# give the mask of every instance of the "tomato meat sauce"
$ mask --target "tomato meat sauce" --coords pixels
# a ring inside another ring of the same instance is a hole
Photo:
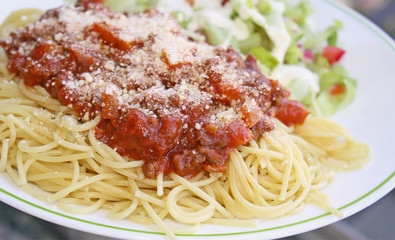
[[[160,173],[167,174],[173,172],[185,177],[192,177],[201,171],[224,172],[230,151],[274,128],[273,117],[277,116],[288,125],[303,123],[308,112],[301,104],[288,99],[289,92],[276,81],[267,78],[261,73],[253,56],[249,56],[244,60],[233,48],[214,47],[205,43],[195,42],[182,35],[180,27],[171,15],[152,10],[138,14],[113,13],[99,1],[81,1],[75,6],[64,6],[48,11],[35,22],[12,32],[9,38],[0,41],[9,58],[8,67],[10,71],[20,76],[27,86],[42,86],[55,98],[73,110],[83,123],[101,115],[101,120],[95,129],[96,138],[114,149],[128,159],[144,160],[143,171],[146,177],[153,178]]]

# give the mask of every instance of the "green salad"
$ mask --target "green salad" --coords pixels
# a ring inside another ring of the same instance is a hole
[[[271,78],[279,80],[292,93],[291,98],[298,100],[304,104],[315,116],[329,116],[350,104],[354,98],[356,86],[356,80],[350,77],[346,70],[339,62],[345,53],[343,49],[337,46],[338,31],[342,28],[342,23],[338,20],[322,31],[317,31],[311,19],[312,9],[308,1],[299,1],[294,5],[285,0],[142,0],[107,0],[106,4],[114,11],[138,12],[153,8],[172,13],[183,29],[186,35],[198,41],[205,41],[215,46],[221,45],[226,46],[230,45],[244,55],[252,54],[257,59],[262,71]]]

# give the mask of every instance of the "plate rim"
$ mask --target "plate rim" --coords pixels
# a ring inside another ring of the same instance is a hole
[[[37,209],[62,217],[67,219],[84,223],[96,226],[110,228],[110,229],[147,234],[158,235],[165,235],[165,233],[152,231],[134,229],[115,226],[104,224],[83,219],[63,213],[59,211],[55,211],[39,205],[24,199],[14,194],[7,191],[0,187],[0,192],[9,196],[21,202],[34,207]],[[284,225],[267,228],[259,229],[248,231],[226,233],[208,234],[201,234],[197,233],[191,234],[176,234],[176,236],[189,237],[217,237],[230,236],[252,234],[256,233],[272,231],[295,226],[313,221],[333,214],[327,212],[317,216]],[[356,199],[336,209],[339,210],[343,210],[349,207],[358,203],[380,189],[392,180],[395,176],[395,170],[391,174],[375,187],[363,195]],[[393,187],[388,187],[388,191],[385,191],[376,201],[386,194],[394,188],[395,184]],[[29,213],[44,220],[48,220],[38,215],[37,214]],[[15,207],[18,209],[20,208],[15,204],[4,202]],[[374,203],[375,201],[373,201],[370,205]],[[24,212],[24,210],[20,210]]]
[[[155,231],[143,230],[129,228],[95,222],[77,217],[60,211],[52,210],[48,208],[29,201],[10,192],[0,187],[0,196],[4,194],[24,204],[30,205],[36,209],[70,220],[92,225],[99,227],[103,227],[114,230],[153,235],[165,235],[164,233]],[[374,23],[356,11],[338,2],[331,0],[319,0],[333,7],[355,20],[377,36],[395,53],[395,42],[390,36]],[[359,197],[337,208],[339,210],[344,210],[356,205],[358,203],[362,202],[378,190],[382,190],[380,194],[371,199],[369,202],[347,214],[346,217],[351,215],[371,205],[391,191],[395,188],[395,170],[376,186]],[[298,221],[278,226],[257,229],[248,231],[244,231],[224,233],[214,233],[206,234],[202,233],[186,234],[176,234],[176,236],[185,237],[215,237],[234,236],[267,232],[297,226],[304,223],[308,223],[332,215],[331,213],[327,212],[322,214]],[[44,217],[36,213],[32,210],[26,210],[17,204],[0,197],[0,201],[5,203],[22,211],[47,221],[50,221]],[[111,236],[104,233],[99,233],[70,224],[64,224],[54,221],[49,222],[86,232],[90,232],[95,234]],[[309,231],[328,225],[336,221],[336,220],[326,222],[326,224],[321,224],[313,228],[309,228]],[[296,230],[287,235],[281,235],[284,237],[305,231],[298,231]]]

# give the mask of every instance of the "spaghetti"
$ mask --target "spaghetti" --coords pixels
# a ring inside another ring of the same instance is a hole
[[[155,223],[169,238],[174,238],[176,233],[183,234],[197,231],[200,225],[205,223],[244,226],[254,226],[256,222],[255,218],[275,218],[300,212],[306,203],[314,203],[335,214],[341,214],[331,206],[327,197],[320,192],[331,180],[337,170],[352,169],[363,165],[369,157],[369,147],[365,144],[357,142],[342,127],[330,120],[310,117],[301,126],[289,127],[276,120],[274,130],[265,133],[259,138],[239,147],[231,152],[225,173],[210,173],[202,171],[190,179],[186,179],[174,173],[166,174],[160,173],[154,179],[146,178],[143,172],[143,161],[130,161],[121,156],[117,151],[96,139],[94,129],[101,119],[99,116],[82,124],[71,110],[54,99],[40,86],[28,87],[17,77],[7,71],[7,57],[1,48],[0,59],[0,141],[1,145],[0,170],[7,172],[16,183],[33,196],[48,202],[56,202],[61,210],[75,214],[87,214],[100,209],[107,209],[111,219],[126,219],[143,224]],[[25,10],[13,14],[1,27],[0,32],[6,35],[12,28],[25,24],[20,22],[21,16],[33,16],[37,10]],[[171,224],[165,224],[164,219],[171,219],[185,224],[184,228],[173,228]],[[30,183],[39,187],[42,191],[37,191]]]

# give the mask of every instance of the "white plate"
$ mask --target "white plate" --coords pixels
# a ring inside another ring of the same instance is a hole
[[[366,142],[370,145],[373,151],[373,160],[362,169],[342,173],[323,191],[331,197],[333,205],[341,211],[345,217],[355,213],[374,203],[395,187],[395,104],[395,43],[386,34],[360,15],[349,9],[339,5],[330,0],[312,1],[315,12],[314,17],[319,28],[323,28],[332,23],[333,19],[340,19],[345,26],[340,35],[340,44],[348,51],[343,61],[352,76],[358,79],[358,87],[357,96],[353,104],[332,118],[344,125],[358,140]],[[88,215],[72,215],[61,212],[54,206],[42,202],[30,196],[15,185],[5,173],[0,173],[0,200],[25,212],[54,223],[75,229],[117,238],[150,239],[165,239],[156,226],[143,226],[127,221],[112,221],[107,218],[104,211]],[[315,229],[342,220],[337,217],[325,213],[315,206],[308,205],[302,213],[273,220],[262,220],[256,228],[229,227],[204,225],[197,234],[182,236],[179,239],[262,239],[284,237]],[[26,7],[50,8],[59,5],[60,1],[46,0],[35,1],[25,0],[15,0],[2,5],[0,12],[0,20],[4,19],[10,11]]]

